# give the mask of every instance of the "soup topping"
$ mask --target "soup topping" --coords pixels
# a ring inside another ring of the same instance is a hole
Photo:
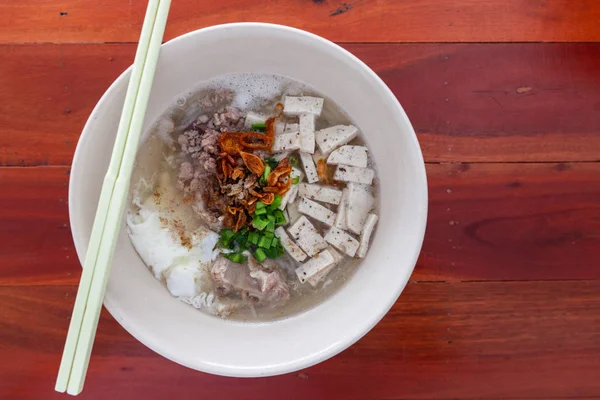
[[[148,225],[154,214],[137,200],[138,214],[127,217],[132,241],[149,266],[154,253],[141,242],[159,238],[172,249],[173,259],[163,257],[160,270],[155,270],[156,278],[164,278],[170,291],[187,303],[202,308],[213,308],[214,313],[225,315],[240,307],[231,299],[240,299],[245,305],[275,307],[289,301],[293,287],[306,284],[318,288],[334,268],[349,258],[365,258],[378,217],[372,210],[376,207],[372,187],[376,175],[374,169],[369,168],[369,148],[352,141],[360,134],[354,125],[335,125],[318,129],[325,99],[309,96],[285,96],[269,115],[253,111],[244,113],[234,108],[226,108],[212,116],[202,115],[179,134],[176,142],[182,154],[178,166],[177,189],[206,227],[188,234],[189,249],[180,249],[179,244],[165,236],[163,216]],[[214,292],[199,292],[203,285],[213,286]],[[204,248],[201,258],[197,258],[194,245]],[[287,256],[294,266],[291,270],[283,266]],[[144,231],[143,226],[152,228],[152,232]]]

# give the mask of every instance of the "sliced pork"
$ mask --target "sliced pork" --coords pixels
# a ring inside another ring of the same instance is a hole
[[[289,288],[282,273],[274,262],[272,265],[264,263],[262,264],[257,263],[254,259],[250,258],[248,264],[241,264],[235,263],[219,255],[211,269],[211,274],[217,288],[217,293],[222,296],[234,296],[250,301],[255,305],[265,305],[278,303],[287,301],[290,297]]]

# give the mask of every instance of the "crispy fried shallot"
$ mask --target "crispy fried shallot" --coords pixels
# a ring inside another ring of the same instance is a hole
[[[285,183],[279,182],[278,185],[279,190],[277,193],[281,195],[283,195],[290,189],[292,182],[292,181],[289,177]]]
[[[269,175],[267,179],[269,186],[276,186],[280,179],[288,176],[292,172],[292,167],[289,163],[288,158],[284,158],[278,165]]]
[[[231,166],[230,166],[225,158],[224,158],[222,159],[221,160],[221,170],[225,179],[229,178],[231,171]]]
[[[267,167],[263,158],[268,156],[254,154],[253,150],[264,150],[271,152],[275,137],[275,125],[283,110],[283,105],[279,102],[275,108],[275,115],[265,121],[265,132],[224,132],[220,134],[218,141],[220,149],[218,154],[216,178],[220,188],[215,193],[210,195],[209,204],[218,205],[222,213],[224,226],[237,231],[247,225],[256,208],[258,200],[268,205],[273,203],[276,195],[284,195],[292,185],[290,174],[293,169],[287,157],[280,161],[266,177],[266,182],[261,178]]]
[[[250,187],[249,192],[250,194],[255,197],[259,198],[263,195],[262,194],[258,192],[251,188]]]
[[[327,165],[324,159],[323,160],[322,158],[318,160],[317,165],[317,171],[319,179],[324,183],[327,184],[329,183],[328,172]]]
[[[222,152],[218,155],[222,158],[225,158],[232,166],[236,166],[236,163],[232,156],[225,152]]]
[[[232,156],[238,155],[243,149],[239,139],[243,136],[243,132],[223,132],[219,137],[218,141],[222,151]]]
[[[227,206],[227,210],[230,214],[234,215],[240,212],[243,212],[243,208],[239,207],[237,207]]]
[[[276,113],[276,117],[280,117],[284,110],[284,105],[281,103],[277,103],[274,109]]]
[[[242,147],[246,149],[261,150],[270,150],[272,146],[272,140],[266,135],[262,133],[256,132],[243,132],[239,140]]]
[[[235,225],[233,229],[234,231],[235,232],[236,232],[246,224],[247,218],[246,213],[242,210],[238,215],[238,217]]]
[[[274,200],[274,193],[263,193],[261,199],[262,202],[268,205],[272,203]]]
[[[260,157],[254,154],[242,151],[239,153],[244,163],[249,170],[253,173],[259,176],[262,175],[265,169],[265,166],[263,162]]]
[[[244,177],[245,175],[244,171],[242,167],[236,167],[231,174],[231,178],[234,180],[237,180]]]

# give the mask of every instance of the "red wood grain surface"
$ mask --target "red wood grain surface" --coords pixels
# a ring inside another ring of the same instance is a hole
[[[68,210],[68,167],[31,167],[27,168],[0,168],[0,185],[5,189],[0,196],[0,251],[0,285],[54,284],[67,282],[72,284],[78,282],[80,267],[74,249],[69,227]]]
[[[199,28],[227,22],[257,21],[283,24],[307,30],[339,42],[497,42],[552,41],[600,41],[600,32],[597,26],[600,19],[600,4],[595,0],[556,0],[548,1],[516,0],[493,0],[483,1],[461,0],[417,0],[407,1],[385,0],[350,0],[345,2],[328,0],[282,0],[268,3],[249,0],[222,0],[217,2],[207,1],[182,0],[173,1],[165,36],[168,39]],[[145,8],[146,2],[138,0],[124,1],[117,0],[85,1],[70,0],[52,1],[23,0],[19,1],[1,0],[0,5],[0,42],[137,42]]]
[[[600,66],[600,44],[503,44],[447,45],[354,44],[345,46],[372,67],[392,89],[406,110],[418,134],[426,161],[434,162],[545,161],[600,161]],[[0,50],[0,165],[25,165],[70,164],[79,134],[89,114],[102,94],[119,74],[132,63],[134,45],[4,45]],[[25,64],[29,67],[27,75],[19,73]]]
[[[326,399],[330,400],[493,399],[600,399],[600,21],[600,2],[593,0],[356,0],[203,1],[177,0],[173,1],[165,39],[213,24],[238,21],[276,22],[305,29],[340,43],[374,69],[398,97],[415,127],[427,164],[430,197],[428,225],[422,252],[411,281],[393,308],[369,334],[340,355],[304,371],[265,379],[230,379],[192,371],[160,357],[134,339],[104,310],[82,399]],[[132,62],[146,1],[0,0],[0,399],[67,398],[52,391],[80,273],[68,222],[68,183],[71,159],[82,127],[98,99],[116,77]]]
[[[600,281],[562,281],[558,282],[514,282],[409,284],[399,301],[382,321],[358,343],[334,358],[301,372],[263,379],[235,379],[211,376],[190,370],[157,356],[130,336],[107,314],[103,313],[82,399],[162,399],[166,398],[263,399],[438,399],[590,398],[600,396],[596,374],[600,367],[600,313]],[[65,398],[52,390],[75,293],[75,286],[27,286],[23,287],[0,287],[0,303],[10,305],[0,308],[0,358],[12,361],[0,363],[0,396],[7,399]]]
[[[418,281],[526,280],[535,279],[600,279],[598,250],[600,243],[600,163],[536,164],[427,164],[429,184],[430,206],[426,237],[421,256],[412,279]],[[5,243],[0,252],[0,285],[28,285],[73,284],[79,280],[80,268],[72,243],[68,223],[67,195],[68,167],[0,168],[0,187],[12,187],[11,193],[0,197],[0,243]],[[561,196],[554,195],[559,189]]]

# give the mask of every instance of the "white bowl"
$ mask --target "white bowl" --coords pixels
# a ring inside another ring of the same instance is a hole
[[[337,293],[313,309],[287,319],[266,323],[243,323],[224,320],[204,314],[178,301],[153,277],[136,253],[123,228],[119,236],[104,304],[116,320],[138,340],[164,357],[191,368],[210,373],[229,376],[252,377],[276,375],[308,367],[335,355],[354,343],[369,331],[395,303],[410,277],[419,254],[425,230],[427,209],[427,186],[423,158],[413,129],[404,111],[391,91],[373,71],[357,58],[337,45],[313,34],[283,26],[258,23],[238,23],[211,27],[186,34],[163,44],[144,124],[144,132],[175,98],[196,83],[222,74],[244,72],[270,73],[288,76],[309,84],[346,110],[365,135],[374,155],[380,176],[380,218],[375,239],[366,258],[355,274]],[[131,68],[129,68],[109,88],[95,107],[81,135],[73,160],[69,192],[69,208],[72,233],[79,259],[84,259],[103,178],[108,165]]]

